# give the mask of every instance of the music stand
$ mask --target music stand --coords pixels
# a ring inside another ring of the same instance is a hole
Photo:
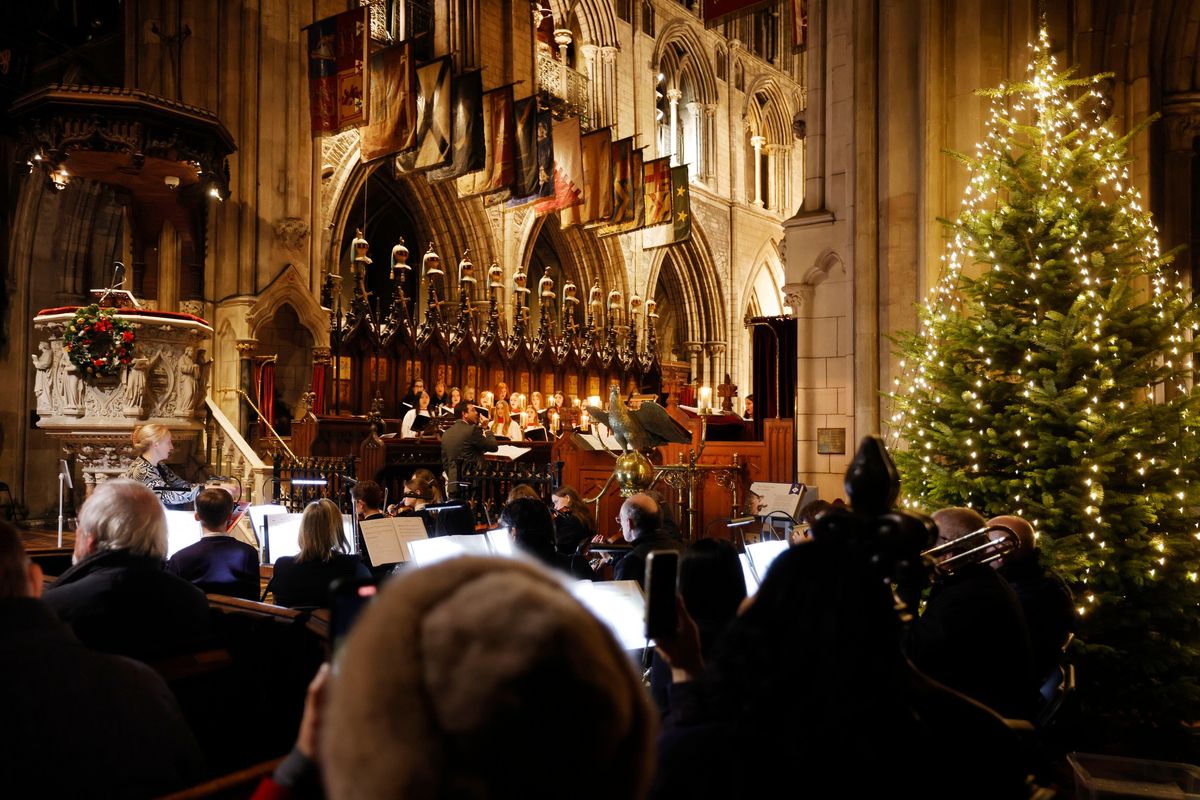
[[[463,500],[452,500],[447,502],[438,504],[427,504],[419,513],[423,516],[428,534],[431,538],[440,536],[473,533],[475,529],[475,518],[468,502]]]
[[[64,482],[66,487],[73,490],[73,484],[69,469],[65,460],[60,459],[58,481],[59,485],[58,498],[59,512],[58,516],[57,547],[61,549],[63,545],[64,509]]]

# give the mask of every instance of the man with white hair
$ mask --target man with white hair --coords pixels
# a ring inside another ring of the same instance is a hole
[[[88,647],[150,661],[202,649],[211,643],[210,612],[203,592],[188,582],[164,571],[168,527],[163,509],[155,494],[139,482],[116,478],[99,484],[83,505],[78,518],[73,564],[46,592],[43,599]]]
[[[4,722],[0,727],[0,771],[4,776],[5,797],[153,797],[199,781],[205,773],[202,754],[170,690],[159,675],[148,666],[123,657],[99,653],[85,647],[41,600],[42,570],[27,557],[16,529],[0,520],[0,704]]]

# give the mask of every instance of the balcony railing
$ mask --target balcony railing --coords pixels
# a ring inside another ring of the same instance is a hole
[[[579,117],[583,129],[587,130],[591,128],[590,116],[589,83],[587,76],[569,67],[549,54],[542,52],[537,55],[538,88],[549,106],[561,109],[566,115]]]

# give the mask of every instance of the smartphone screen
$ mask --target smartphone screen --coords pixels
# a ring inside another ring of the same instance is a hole
[[[671,550],[651,551],[647,558],[645,576],[646,605],[645,610],[645,637],[656,638],[661,635],[669,635],[674,632],[676,625],[676,600],[679,553]]]
[[[331,610],[330,622],[331,660],[336,658],[359,613],[373,598],[379,589],[375,578],[343,578],[333,583],[330,590]]]

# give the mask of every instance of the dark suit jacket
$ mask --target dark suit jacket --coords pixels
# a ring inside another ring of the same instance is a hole
[[[212,645],[213,635],[208,604],[204,592],[182,579],[167,573],[158,559],[120,549],[97,552],[67,570],[45,593],[43,599],[89,648],[150,661],[205,649]]]
[[[355,577],[370,578],[371,574],[367,567],[355,554],[333,553],[330,561],[310,561],[298,562],[291,556],[282,557],[275,562],[271,588],[277,605],[292,607],[329,607],[329,585],[341,578]]]
[[[497,451],[498,445],[493,433],[484,431],[481,427],[459,419],[442,434],[442,462],[449,481],[458,480],[457,469],[459,460],[465,464],[482,464],[485,453]]]
[[[1003,716],[1014,719],[1030,719],[1036,709],[1038,680],[1034,674],[1029,632],[1019,603],[1013,591],[997,571],[986,565],[972,565],[957,571],[932,589],[924,612],[910,627],[906,644],[909,657],[922,672],[935,680],[991,708]]]
[[[1002,568],[999,573],[1008,580],[1023,610],[1030,634],[1035,674],[1040,679],[1044,679],[1059,666],[1063,655],[1063,647],[1070,633],[1075,631],[1078,619],[1072,593],[1059,576],[1041,565],[1036,551],[1025,560]]]
[[[45,604],[32,598],[0,599],[0,703],[4,721],[0,728],[0,770],[4,775],[4,795],[12,797],[82,797],[101,798],[154,797],[191,785],[203,777],[202,755],[169,688],[152,668],[126,658],[96,652],[85,647]]]
[[[644,586],[644,578],[646,559],[650,552],[656,550],[672,550],[680,553],[685,549],[682,542],[660,531],[656,531],[649,534],[641,534],[633,543],[633,549],[622,557],[614,566],[614,580],[636,580],[639,584]]]
[[[166,568],[169,573],[176,575],[197,586],[206,593],[227,595],[250,600],[258,600],[260,594],[259,561],[258,553],[253,547],[230,536],[206,534],[200,541],[179,551],[168,560]]]

